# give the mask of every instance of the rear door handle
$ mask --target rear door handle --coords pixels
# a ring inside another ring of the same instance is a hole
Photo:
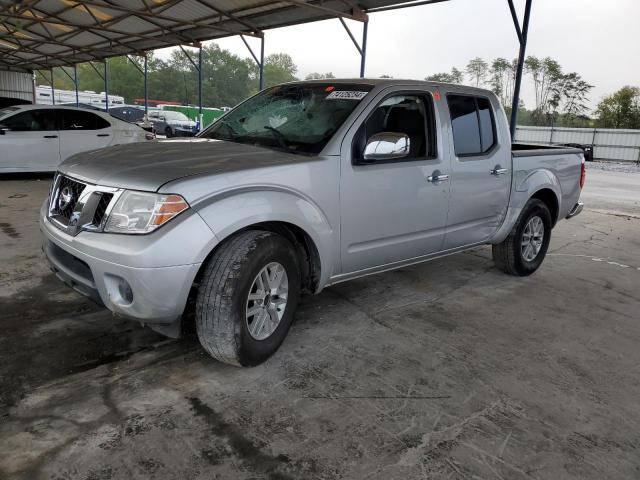
[[[58,138],[58,135],[46,135],[44,136],[42,137],[44,138]]]
[[[508,169],[504,168],[495,168],[489,172],[491,173],[491,174],[496,176],[504,174],[508,172]]]
[[[427,177],[427,181],[433,183],[450,180],[449,179],[449,175],[447,174],[440,174],[438,175],[432,175]]]
[[[111,134],[97,134],[97,137],[107,137]]]

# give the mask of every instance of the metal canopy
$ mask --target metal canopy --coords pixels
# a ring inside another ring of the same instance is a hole
[[[237,35],[241,37],[259,67],[261,88],[263,87],[264,57],[264,30],[334,18],[339,18],[361,57],[360,76],[364,77],[365,69],[368,14],[397,9],[445,2],[450,0],[176,0],[0,0],[0,67],[5,69],[28,70],[48,69],[97,60],[104,60],[105,97],[108,106],[107,58],[115,56],[139,55],[144,57],[145,109],[147,108],[147,51],[167,47],[180,46],[198,72],[199,105],[202,112],[202,41]],[[513,139],[517,120],[520,88],[525,58],[532,0],[526,0],[522,26],[512,0],[506,0],[513,20],[519,45],[510,127]],[[344,18],[363,22],[363,37],[360,45],[345,22]],[[242,35],[261,38],[260,58],[258,58]],[[182,45],[199,47],[198,65],[183,48]],[[77,91],[77,74],[74,69],[74,83]]]
[[[362,21],[368,20],[366,12],[389,7],[441,2],[446,0],[432,0],[425,2],[404,2],[396,0],[356,0],[113,0],[30,0],[14,1],[0,0],[0,66],[30,70],[50,68],[129,54],[142,55],[145,51],[179,45],[196,45],[200,42],[239,34],[262,37],[263,30],[333,18],[347,18]]]

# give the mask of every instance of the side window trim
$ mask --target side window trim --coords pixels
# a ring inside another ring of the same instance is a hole
[[[498,145],[495,119],[493,105],[488,97],[481,95],[475,95],[450,91],[446,93],[447,101],[447,106],[450,122],[452,122],[451,108],[449,102],[449,97],[453,96],[473,98],[475,107],[481,151],[479,152],[458,154],[455,150],[455,140],[452,127],[451,134],[453,142],[454,153],[456,157],[471,160],[486,157],[492,154]],[[490,149],[482,151],[484,147],[482,133],[482,124],[480,120],[480,111],[478,103],[478,99],[484,99],[488,102],[490,118],[493,132],[492,138],[493,142]]]
[[[434,100],[432,91],[426,90],[397,90],[388,93],[378,100],[372,110],[366,116],[358,127],[352,140],[350,149],[351,153],[351,164],[362,167],[373,166],[377,165],[413,162],[434,160],[438,158],[438,137],[435,130],[437,126]],[[358,163],[354,154],[354,146],[360,131],[371,117],[380,105],[390,98],[403,95],[419,97],[423,99],[425,106],[425,111],[424,134],[427,141],[434,139],[431,145],[432,153],[426,151],[424,156],[403,158],[391,160],[378,161],[367,163]]]

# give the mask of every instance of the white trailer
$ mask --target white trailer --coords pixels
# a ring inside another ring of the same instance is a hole
[[[55,104],[67,104],[76,103],[76,94],[75,90],[67,90],[53,89],[49,86],[36,86],[36,104],[52,105],[55,94]],[[93,105],[100,108],[106,108],[106,96],[104,91],[99,93],[92,91],[78,91],[78,103]],[[110,94],[108,95],[109,107],[124,105],[124,97]]]

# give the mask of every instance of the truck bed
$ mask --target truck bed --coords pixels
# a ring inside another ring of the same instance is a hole
[[[544,144],[514,143],[512,143],[512,153],[513,157],[536,156],[566,154],[582,154],[583,150],[573,147],[548,145]]]

